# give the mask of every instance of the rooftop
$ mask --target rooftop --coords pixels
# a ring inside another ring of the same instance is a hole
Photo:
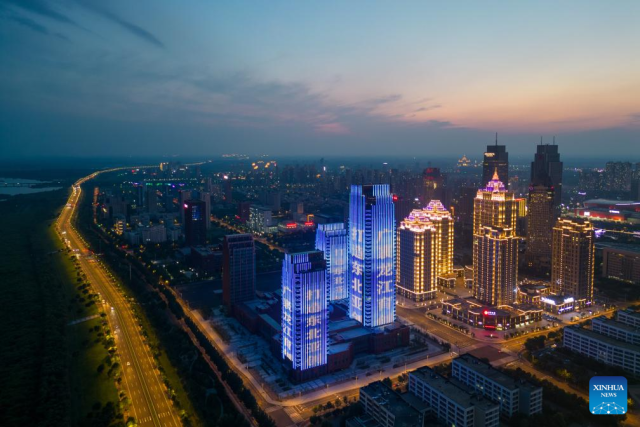
[[[571,330],[576,333],[612,346],[628,350],[640,354],[640,346],[627,343],[607,336],[593,331],[588,329],[581,328],[577,325],[573,325],[565,328],[565,330]]]
[[[496,369],[488,363],[487,363],[468,353],[460,356],[454,359],[454,363],[458,363],[466,366],[481,375],[509,390],[526,389],[537,389],[538,387],[526,381],[519,381]]]
[[[400,394],[395,392],[380,381],[376,381],[360,389],[360,393],[365,393],[382,407],[395,416],[395,421],[394,425],[397,427],[412,427],[416,426],[416,420],[421,417],[420,411],[412,406],[402,398]]]
[[[633,317],[640,318],[640,312],[635,311],[630,309],[621,310],[621,311],[628,315],[632,316]]]
[[[409,373],[410,377],[413,376],[419,380],[424,382],[437,391],[442,394],[462,408],[466,409],[474,406],[480,409],[492,407],[497,405],[485,399],[480,395],[475,393],[458,381],[448,379],[438,374],[432,369],[428,367],[423,367]]]
[[[595,322],[599,323],[618,329],[624,330],[628,332],[640,333],[640,329],[616,320],[607,318],[606,316],[600,316],[593,319],[591,323]]]

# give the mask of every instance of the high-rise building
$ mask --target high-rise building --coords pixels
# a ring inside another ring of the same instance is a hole
[[[445,275],[453,272],[454,230],[454,221],[451,214],[439,200],[431,200],[424,209],[428,217],[435,229],[435,258],[436,262],[435,271],[435,277]]]
[[[594,261],[594,244],[595,236],[593,227],[591,223],[582,219],[559,218],[553,229],[551,282],[552,290],[555,294],[571,297],[577,300],[584,300],[590,303],[593,299]]]
[[[554,203],[554,208],[558,209],[561,203],[562,193],[562,184],[563,164],[560,160],[560,155],[558,151],[558,146],[554,143],[553,145],[545,144],[538,145],[534,160],[531,164],[531,180],[530,182],[532,187],[541,186],[546,186],[553,191]]]
[[[192,192],[188,190],[183,190],[179,192],[179,200],[180,206],[184,206],[185,202],[192,199]],[[185,221],[185,210],[181,209],[180,215],[181,213],[181,222],[184,227]],[[203,217],[205,215],[204,211],[203,213]],[[193,199],[196,200],[195,196]]]
[[[422,199],[423,205],[434,199],[439,200],[443,200],[444,182],[444,177],[439,168],[433,167],[428,167],[423,172],[423,190]]]
[[[255,250],[253,236],[250,234],[225,235],[223,242],[223,267],[222,271],[223,285],[223,300],[226,306],[232,310],[235,305],[242,302],[251,300],[255,298],[256,269],[255,266]]]
[[[326,275],[326,279],[330,297],[330,301],[345,299],[348,297],[348,233],[343,223],[329,223],[327,224],[319,224],[316,233],[316,244],[315,248],[323,252],[327,270]]]
[[[481,228],[487,226],[509,228],[515,230],[516,225],[518,205],[512,192],[507,191],[502,181],[499,179],[497,170],[495,171],[492,179],[487,183],[485,187],[478,190],[474,203],[474,234],[480,232]]]
[[[636,163],[634,172],[632,178],[631,182],[631,186],[630,199],[636,201],[640,201],[640,163]]]
[[[285,254],[283,263],[282,284],[282,358],[290,363],[294,377],[298,380],[303,380],[315,375],[320,374],[327,364],[328,344],[328,311],[329,295],[325,280],[326,266],[322,251],[312,251],[303,253]]]
[[[146,204],[148,213],[153,214],[158,212],[159,208],[158,203],[158,199],[157,190],[152,186],[148,186],[146,190]]]
[[[517,292],[517,271],[518,241],[513,229],[507,228],[486,226],[474,235],[473,257],[474,267],[474,296],[479,300],[489,305],[497,306],[513,304],[516,300]]]
[[[376,185],[352,185],[350,196],[349,235],[350,288],[349,301],[349,316],[367,327],[375,327],[395,321],[395,232],[394,205],[388,184]]]
[[[492,177],[497,173],[499,180],[507,185],[509,181],[508,162],[508,153],[506,150],[506,146],[502,145],[498,145],[497,134],[496,137],[495,145],[488,145],[487,150],[484,154],[483,167],[483,179],[481,185],[484,186],[493,179]]]
[[[205,202],[198,200],[187,200],[182,204],[182,209],[184,217],[184,225],[185,241],[186,245],[193,246],[204,245],[206,242],[206,226],[205,215],[206,207]]]
[[[533,186],[533,183],[529,190],[527,221],[527,249],[525,259],[529,267],[537,269],[541,273],[549,271],[551,259],[552,230],[555,223],[556,211],[554,204],[554,191],[551,187],[544,185]]]
[[[209,229],[211,225],[211,193],[207,192],[200,192],[200,200],[202,200],[205,204],[205,224],[207,229]]]
[[[606,162],[605,173],[607,184],[607,188],[609,191],[620,192],[625,192],[630,191],[633,173],[632,164],[629,162]]]
[[[435,297],[436,289],[436,267],[438,263],[436,256],[436,228],[423,210],[414,210],[405,220],[401,222],[397,230],[397,255],[396,286],[399,294],[415,301],[423,301]]]

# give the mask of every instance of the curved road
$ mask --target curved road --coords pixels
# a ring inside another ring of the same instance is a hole
[[[129,303],[119,287],[99,261],[91,258],[85,242],[72,225],[72,219],[81,194],[80,185],[102,172],[97,172],[79,180],[74,184],[67,205],[62,211],[57,223],[58,230],[65,243],[78,257],[81,268],[94,290],[99,293],[106,306],[107,317],[117,345],[122,373],[122,386],[131,404],[127,411],[129,416],[133,416],[138,426],[163,426],[178,427],[182,425],[169,396],[168,391],[161,379],[160,373],[156,368],[150,349],[144,339]],[[105,172],[117,170],[113,169]]]

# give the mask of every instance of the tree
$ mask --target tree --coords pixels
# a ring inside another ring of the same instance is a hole
[[[392,382],[390,378],[389,377],[385,377],[382,381],[382,383],[386,385],[386,386],[391,388],[392,386]]]

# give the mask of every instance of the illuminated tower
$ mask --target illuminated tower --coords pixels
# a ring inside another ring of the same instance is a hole
[[[553,229],[552,260],[551,281],[552,291],[558,295],[573,297],[577,300],[583,300],[587,302],[593,301],[594,257],[594,230],[591,223],[581,219],[559,218]]]
[[[514,303],[516,295],[515,291],[517,280],[517,238],[515,232],[518,206],[513,193],[506,190],[503,184],[498,178],[497,169],[492,180],[487,183],[486,187],[479,190],[474,201],[474,229],[473,248],[474,270],[474,296],[487,304],[496,305],[502,305]]]
[[[474,203],[474,234],[479,233],[483,227],[488,226],[510,228],[515,230],[516,224],[518,205],[512,192],[507,191],[502,181],[499,180],[497,169],[492,178],[485,187],[478,190]]]
[[[328,341],[327,333],[329,296],[325,280],[326,266],[322,251],[312,251],[292,254],[286,254],[283,261],[282,280],[282,358],[288,360],[294,373],[296,379],[303,380],[321,372],[326,368],[327,361]]]
[[[375,185],[351,185],[349,227],[349,253],[350,273],[349,316],[367,327],[375,327],[395,321],[395,229],[394,206],[388,184]]]
[[[428,218],[432,223],[436,231],[434,240],[435,244],[434,252],[436,265],[435,268],[435,277],[448,274],[453,272],[454,231],[454,221],[452,215],[443,205],[439,200],[431,200],[424,210]]]
[[[327,267],[326,278],[328,288],[331,301],[345,299],[348,297],[348,235],[343,223],[332,223],[330,224],[319,224],[316,233],[316,249],[323,252]]]
[[[436,269],[437,265],[436,248],[436,229],[424,210],[414,210],[399,226],[397,232],[397,259],[396,286],[399,294],[415,301],[423,301],[435,297],[436,287]]]
[[[510,305],[516,301],[517,277],[517,256],[518,242],[513,229],[498,227],[485,226],[481,228],[480,232],[474,235],[473,255],[474,259],[474,296],[479,300],[487,304],[495,306]]]
[[[496,135],[495,145],[491,145],[487,146],[487,150],[484,154],[483,165],[483,178],[482,185],[485,186],[491,180],[494,173],[497,173],[499,180],[508,185],[509,180],[508,167],[508,153],[505,145],[498,145],[497,133]]]

